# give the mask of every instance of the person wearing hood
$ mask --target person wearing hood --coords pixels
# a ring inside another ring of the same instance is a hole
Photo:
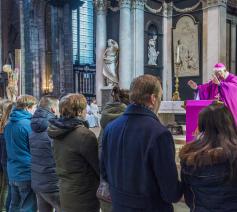
[[[123,114],[126,109],[126,108],[129,103],[129,90],[121,89],[120,89],[117,85],[113,87],[111,94],[112,98],[112,102],[107,103],[103,109],[101,115],[100,126],[101,124],[101,129],[98,140],[99,142],[99,159],[102,151],[102,142],[103,132],[106,127],[109,123],[117,118]],[[102,212],[112,212],[112,206],[111,202],[112,202],[110,194],[109,189],[108,183],[103,180],[102,175],[100,178],[100,185],[97,191],[97,197],[100,199],[100,203]]]
[[[11,189],[11,200],[9,212],[14,212],[18,211],[25,212],[34,212],[37,210],[37,206],[35,194],[31,187],[31,156],[29,146],[29,136],[32,130],[30,125],[32,116],[36,108],[37,101],[35,97],[28,95],[23,95],[18,98],[16,103],[16,107],[12,111],[8,122],[4,130],[4,137],[6,142],[7,160],[7,169],[9,181]]]
[[[50,124],[48,130],[48,134],[54,141],[54,156],[56,164],[56,172],[59,178],[60,199],[62,211],[69,212],[99,212],[99,202],[96,196],[96,191],[99,185],[99,171],[98,148],[97,140],[95,134],[88,129],[88,124],[85,120],[87,102],[85,97],[81,94],[69,94],[60,99],[59,107],[61,118],[57,118],[50,120]]]
[[[49,124],[49,120],[56,117],[56,115],[59,115],[59,100],[52,96],[43,96],[40,101],[38,108],[34,114],[31,121],[32,132],[29,138],[30,144],[30,150],[32,158],[31,169],[31,184],[32,188],[36,194],[38,204],[38,208],[39,212],[52,212],[54,208],[58,212],[60,212],[59,188],[58,187],[58,178],[56,174],[56,167],[55,162],[53,156],[52,145],[53,147],[52,139],[48,136],[47,129]]]

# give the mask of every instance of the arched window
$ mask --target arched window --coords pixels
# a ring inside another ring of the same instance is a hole
[[[81,7],[76,10],[72,10],[72,21],[73,43],[73,60],[74,64],[78,64],[82,65],[87,64],[94,64],[94,54],[93,56],[94,49],[94,45],[93,18],[93,0],[87,0]]]

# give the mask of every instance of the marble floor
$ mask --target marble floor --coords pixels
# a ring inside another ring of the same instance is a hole
[[[174,205],[174,210],[175,208],[174,212],[189,212],[188,208],[184,202],[180,201],[179,203],[175,204]],[[101,128],[92,128],[91,130],[95,133],[97,137],[98,137],[100,129]]]

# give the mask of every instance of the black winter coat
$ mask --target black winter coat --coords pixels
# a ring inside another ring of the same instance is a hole
[[[112,103],[108,103],[103,109],[101,115],[101,121],[100,119],[101,129],[100,134],[98,139],[99,147],[99,158],[101,158],[102,146],[102,142],[103,132],[105,128],[109,123],[117,118],[121,115],[123,114],[126,109],[127,106],[125,104],[118,102],[114,102]],[[104,181],[102,177],[101,177],[100,181],[100,185],[97,193],[102,200],[109,202],[111,202],[111,196],[110,196],[108,183]]]
[[[57,192],[59,191],[58,184],[58,178],[56,174],[56,167],[55,162],[53,156],[52,143],[52,139],[48,135],[47,130],[49,123],[49,119],[54,118],[54,114],[43,108],[38,108],[34,114],[31,123],[32,132],[29,138],[30,147],[30,151],[32,156],[31,173],[31,181],[32,187],[35,192],[47,192],[45,193]]]
[[[182,180],[184,187],[184,194],[186,203],[190,208],[190,212],[237,212],[237,182],[230,182],[230,169],[228,163],[223,163],[210,166],[199,167],[195,169],[191,166],[188,166],[182,162],[181,164],[182,166],[181,172]]]
[[[101,167],[102,177],[109,183],[110,191],[112,198],[113,212],[173,212],[172,202],[178,202],[182,195],[182,188],[178,179],[178,175],[175,160],[175,151],[173,139],[171,134],[160,122],[155,114],[148,109],[142,106],[132,104],[128,106],[124,114],[107,125],[104,132],[102,144]]]
[[[88,129],[88,124],[84,120],[77,118],[66,119],[62,118],[58,119],[50,120],[50,125],[48,131],[50,137],[54,139],[54,154],[56,163],[57,173],[59,177],[60,198],[62,210],[66,212],[99,212],[99,202],[96,196],[96,192],[99,185],[99,171],[98,148],[97,139],[93,132]]]
[[[0,161],[1,159],[0,168],[1,173],[2,171],[6,172],[7,162],[7,156],[6,149],[6,145],[5,141],[4,136],[1,132],[0,135]]]

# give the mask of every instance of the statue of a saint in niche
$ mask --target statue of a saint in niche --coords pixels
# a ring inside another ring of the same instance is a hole
[[[149,40],[148,49],[148,65],[152,65],[157,66],[157,61],[159,53],[159,50],[158,52],[156,48],[156,44],[157,36],[155,35]]]

